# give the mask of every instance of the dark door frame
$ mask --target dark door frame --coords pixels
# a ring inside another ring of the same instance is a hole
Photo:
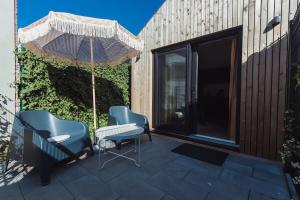
[[[168,52],[172,50],[184,47],[188,48],[187,49],[187,85],[186,90],[187,98],[186,96],[187,106],[187,121],[193,120],[190,112],[191,108],[190,107],[195,100],[193,98],[194,94],[193,93],[195,85],[191,83],[195,81],[192,75],[194,68],[195,62],[193,59],[193,55],[192,46],[196,44],[203,43],[211,42],[222,39],[226,38],[235,37],[237,40],[237,68],[236,73],[237,83],[236,92],[237,96],[236,121],[236,139],[235,144],[231,146],[228,144],[221,145],[216,143],[212,141],[199,141],[206,143],[218,146],[226,147],[235,149],[239,149],[240,123],[240,101],[241,85],[240,87],[241,79],[242,41],[242,26],[232,28],[196,38],[169,45],[151,50],[153,57],[152,56],[154,66],[153,67],[153,108],[152,112],[153,122],[153,127],[156,127],[157,124],[158,114],[156,111],[158,102],[158,96],[156,92],[158,88],[158,83],[157,76],[158,72],[157,68],[158,66],[156,57],[160,53]],[[177,137],[194,141],[194,139],[189,138],[188,135],[192,127],[192,123],[187,123],[185,132],[182,132],[174,130],[168,130],[154,129],[159,133],[165,134]]]
[[[186,49],[186,92],[190,91],[191,83],[190,79],[191,77],[191,55],[190,57],[191,48],[190,44],[181,44],[179,45],[173,46],[166,48],[164,48],[159,51],[157,51],[153,52],[153,62],[155,67],[154,68],[154,77],[158,77],[159,75],[159,70],[157,69],[158,63],[157,64],[158,61],[157,56],[166,53],[170,53],[173,51],[180,49]],[[157,112],[158,109],[159,95],[156,94],[156,91],[159,91],[159,80],[158,78],[154,78],[153,85],[153,100],[154,104],[153,109],[153,124],[156,128],[158,123],[159,117],[159,112]],[[188,123],[186,123],[184,129],[184,131],[174,130],[170,127],[168,127],[168,130],[170,130],[175,133],[180,134],[187,134],[189,129],[190,128]],[[188,122],[190,115],[190,110],[187,106],[185,112],[185,117]],[[191,100],[190,95],[186,93],[186,97],[185,100],[187,105],[189,105]],[[160,129],[163,130],[165,129]]]

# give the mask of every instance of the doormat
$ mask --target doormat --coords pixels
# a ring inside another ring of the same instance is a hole
[[[228,155],[228,153],[223,152],[206,148],[205,148],[198,146],[185,143],[179,146],[172,150],[172,152],[176,153],[189,157],[202,161],[210,163],[216,165],[222,166]]]

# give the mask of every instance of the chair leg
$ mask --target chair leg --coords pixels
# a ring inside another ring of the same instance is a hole
[[[41,158],[41,162],[39,168],[40,174],[40,178],[41,186],[45,186],[49,184],[50,184],[51,180],[51,173],[52,163],[49,158],[48,156],[44,155],[42,155]]]
[[[40,176],[41,186],[48,186],[46,185],[50,184],[51,179],[50,174],[51,173],[50,170],[51,170],[50,166],[43,166],[43,167],[40,172]]]
[[[147,129],[146,134],[148,134],[149,140],[151,143],[152,141],[152,139],[151,134],[149,130],[148,131]]]
[[[92,142],[89,138],[88,145],[90,149],[90,154],[93,155],[94,155],[94,151],[92,143]]]

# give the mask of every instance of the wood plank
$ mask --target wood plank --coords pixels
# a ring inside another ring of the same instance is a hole
[[[148,52],[149,52],[148,54],[146,67],[147,69],[145,73],[145,79],[147,83],[146,89],[148,89],[145,91],[149,91],[146,94],[146,110],[145,114],[148,118],[149,119],[149,123],[152,124],[152,54],[149,50]],[[155,32],[153,31],[155,26],[155,24],[153,18],[152,18],[150,26],[151,31],[149,31],[149,42],[150,46],[149,49],[152,49],[154,45],[153,39]]]
[[[211,0],[205,0],[205,13],[206,11],[205,18],[205,34],[209,34],[210,28],[210,22],[209,24],[210,18],[209,14],[210,12],[210,8],[209,1]]]
[[[232,22],[232,26],[235,27],[238,25],[238,16],[239,18],[238,13],[238,3],[241,2],[237,0],[233,0],[232,3],[232,19],[233,17]]]
[[[197,37],[201,36],[202,34],[202,10],[203,12],[202,7],[202,1],[204,0],[195,1],[198,3],[197,14]]]
[[[180,31],[180,41],[184,41],[185,39],[185,31],[184,33],[185,25],[185,1],[183,0],[181,1],[180,2],[180,23],[179,27]]]
[[[219,0],[218,9],[218,13],[219,13],[218,17],[219,15],[218,26],[218,31],[224,30],[223,29],[223,0]]]
[[[163,3],[161,15],[162,17],[162,27],[163,31],[162,46],[166,46],[167,44],[168,37],[167,32],[167,4],[165,3],[164,5]]]
[[[273,38],[273,29],[272,29],[267,32],[267,41],[266,62],[266,75],[265,80],[266,78],[265,87],[265,111],[264,115],[265,117],[264,122],[265,120],[264,133],[265,138],[264,141],[264,146],[265,144],[264,152],[264,156],[268,158],[270,158],[270,131],[271,125],[270,121],[271,115],[271,103],[270,105],[271,99],[272,79],[272,66],[273,62],[272,58],[273,54],[272,48]],[[269,0],[268,3],[268,22],[272,20],[274,15],[274,0]]]
[[[214,0],[210,0],[209,3],[210,8],[209,11],[209,18],[210,16],[209,23],[209,32],[212,33],[214,32]]]
[[[190,38],[194,38],[195,36],[195,32],[194,28],[196,27],[195,24],[196,22],[197,24],[197,18],[195,16],[196,7],[195,6],[195,2],[194,0],[190,0],[190,4],[189,8],[190,12],[190,29],[191,33],[190,34]]]
[[[237,8],[238,6],[237,13],[238,13],[237,16],[238,16],[237,19],[238,25],[242,25],[243,23],[243,15],[244,5],[244,1],[238,0],[237,3]]]
[[[205,20],[206,16],[206,0],[202,0],[202,5],[201,3],[202,7],[202,12],[201,17],[202,15],[201,23],[202,21],[201,26],[201,35],[205,35],[206,33],[206,18]]]
[[[232,26],[233,20],[233,18],[232,11],[233,13],[232,8],[232,1],[236,1],[234,0],[228,0],[228,6],[227,13],[228,11],[227,16],[228,16],[227,21],[227,28],[231,28]]]
[[[290,1],[289,14],[289,20],[292,20],[294,17],[295,13],[297,9],[297,4],[298,4],[297,0],[288,0]]]
[[[275,159],[277,156],[277,144],[276,146],[277,138],[277,131],[278,103],[278,89],[279,79],[280,49],[280,41],[279,43],[280,35],[280,25],[277,25],[277,26],[273,28],[273,42],[272,46],[273,50],[273,58],[272,73],[272,77],[271,104],[271,117],[270,121],[271,125],[270,134],[270,153],[271,159]],[[281,16],[281,1],[279,0],[275,0],[274,3],[274,16]]]
[[[191,11],[190,6],[191,0],[187,0],[186,3],[186,8],[185,12],[186,16],[186,33],[185,38],[186,40],[191,38]]]
[[[288,63],[288,32],[289,10],[289,1],[282,1],[282,6],[281,4],[282,10],[281,17],[282,19],[281,28],[280,53],[280,69],[279,78],[278,99],[278,115],[277,134],[277,150],[281,149],[282,147],[284,136],[284,118],[286,99],[286,82]],[[291,4],[292,7],[296,7],[296,4]]]
[[[255,1],[254,26],[254,39],[253,60],[252,83],[253,87],[252,96],[252,118],[251,123],[252,121],[251,128],[252,126],[251,137],[251,154],[256,156],[257,152],[257,144],[258,136],[257,138],[258,114],[258,86],[259,66],[259,62],[260,34],[260,26],[256,26],[256,24],[260,24],[261,1],[259,0],[260,1]]]
[[[169,22],[170,20],[170,13],[169,11],[170,5],[169,5],[171,1],[170,0],[166,0],[165,3],[165,20],[164,24],[166,31],[166,36],[164,45],[169,45],[170,43],[170,35],[171,37],[170,31],[171,27],[169,26],[171,26]]]
[[[162,26],[161,13],[160,15],[161,11],[161,7],[157,12],[155,16],[156,19],[158,24],[157,25],[157,30],[158,36],[159,37],[155,38],[156,42],[156,47],[158,47],[162,46],[161,43],[162,30]]]
[[[242,55],[242,59],[241,80],[241,94],[240,115],[240,142],[239,140],[241,151],[245,153],[246,133],[246,98],[247,92],[246,94],[247,84],[247,64],[248,56],[247,57],[248,46],[248,0],[244,0],[243,5],[244,3],[243,16],[243,40]],[[223,27],[224,29],[224,25],[223,23]]]
[[[140,92],[140,99],[141,97],[140,104],[140,112],[144,114],[145,106],[145,100],[144,102],[145,96],[145,82],[142,83],[141,82],[139,87],[141,87]],[[140,79],[144,80],[144,75],[146,67],[145,68],[145,69],[140,68],[140,72],[139,75]],[[148,45],[148,26],[145,33],[145,41],[147,45],[146,48],[147,51]],[[147,54],[145,54],[144,59],[144,63],[146,66],[147,62]]]
[[[257,132],[258,136],[257,147],[257,155],[261,156],[262,158],[263,154],[263,151],[265,142],[264,131],[264,116],[265,94],[265,85],[266,55],[266,35],[264,32],[265,27],[266,29],[267,21],[267,8],[268,0],[262,0],[261,2],[261,6],[260,37],[260,47],[259,64],[258,93],[259,98],[258,99],[258,125]]]
[[[228,28],[228,1],[230,0],[223,0],[223,23],[222,30],[224,30]]]
[[[249,0],[249,4],[248,9],[249,9],[248,14],[248,19],[249,23],[248,28],[248,40],[247,63],[248,61],[247,70],[247,74],[246,105],[246,145],[245,152],[252,154],[251,147],[251,143],[254,142],[252,138],[252,131],[253,133],[252,126],[252,102],[253,82],[253,56],[254,50],[253,52],[254,46],[254,29],[255,25],[254,21],[255,5],[255,0]]]
[[[219,12],[219,3],[218,5],[219,1],[218,0],[214,0],[214,4],[213,9],[214,7],[213,11],[214,9],[213,13],[214,21],[213,32],[217,32],[218,31],[219,15],[218,10]]]
[[[194,35],[195,39],[197,36],[198,38],[200,34],[199,34],[201,30],[200,29],[200,21],[201,17],[200,19],[201,13],[200,7],[201,5],[201,0],[194,0],[195,2],[195,15],[196,21],[194,31],[195,31]]]
[[[180,27],[179,29],[180,25],[180,8],[179,3],[180,5],[181,0],[175,0],[175,3],[174,3],[176,6],[176,18],[175,18],[176,20],[174,24],[175,28],[175,42],[173,43],[176,43],[180,41]]]

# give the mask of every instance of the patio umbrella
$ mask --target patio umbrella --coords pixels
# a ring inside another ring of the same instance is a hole
[[[118,64],[130,58],[137,56],[143,48],[143,43],[135,36],[115,21],[114,20],[100,19],[80,16],[67,13],[57,12],[51,12],[47,16],[26,27],[19,30],[19,40],[26,48],[35,54],[43,56],[58,58],[65,61],[69,61],[77,64],[80,63],[91,63],[92,69],[92,82],[93,104],[94,128],[96,128],[96,112],[95,91],[94,64],[106,64],[110,65],[114,64]]]

